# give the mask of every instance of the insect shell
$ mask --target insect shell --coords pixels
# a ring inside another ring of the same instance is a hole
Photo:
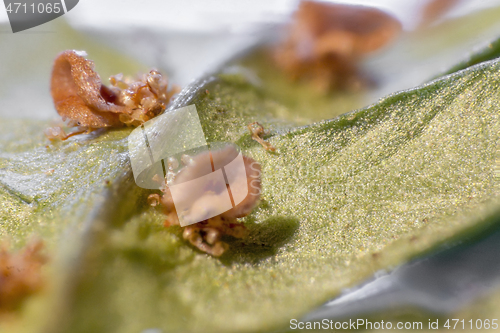
[[[240,238],[246,237],[248,232],[243,223],[237,221],[237,219],[249,215],[260,198],[261,188],[261,168],[259,163],[247,156],[243,156],[246,173],[243,179],[234,180],[238,183],[246,184],[249,192],[242,201],[231,209],[221,214],[194,224],[184,227],[183,238],[187,240],[194,246],[204,252],[217,257],[222,255],[230,247],[220,239],[225,235]],[[190,162],[179,171],[169,183],[181,183],[200,174],[201,161],[206,161],[206,154],[210,154],[210,159],[223,160],[228,156],[234,156],[234,148],[230,146],[217,151],[206,152],[190,158]],[[167,185],[162,188],[163,195],[153,194],[149,196],[148,200],[153,207],[160,204],[166,217],[164,224],[167,228],[174,225],[180,225],[174,203]],[[198,210],[202,212],[218,204],[216,191],[204,191],[192,204],[190,213],[196,214]]]
[[[121,73],[110,78],[111,87],[102,84],[100,77],[94,68],[94,63],[85,58],[86,52],[68,50],[59,54],[54,61],[51,79],[51,93],[56,110],[69,127],[78,127],[73,133],[66,134],[62,127],[48,128],[45,133],[50,140],[60,139],[65,140],[71,136],[101,128],[109,128],[125,126],[138,126],[160,114],[166,107],[173,95],[178,91],[177,86],[169,90],[167,79],[158,70],[153,70],[135,80],[128,78],[124,79]]]

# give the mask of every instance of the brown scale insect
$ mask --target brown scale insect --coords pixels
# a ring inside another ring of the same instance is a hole
[[[267,151],[272,151],[273,153],[276,149],[276,148],[262,138],[263,136],[267,134],[263,126],[258,122],[254,122],[247,125],[248,128],[251,133],[251,135],[252,139],[256,141],[262,145]]]
[[[52,140],[59,139],[64,140],[74,135],[102,128],[109,128],[125,126],[138,126],[160,114],[166,107],[173,95],[179,90],[175,87],[168,91],[168,81],[159,71],[153,70],[135,80],[128,78],[124,79],[122,74],[110,77],[111,87],[102,84],[100,77],[94,68],[94,63],[86,58],[85,52],[71,50],[67,50],[57,56],[54,63],[51,80],[51,93],[56,110],[69,127],[77,127],[74,132],[66,134],[60,126],[47,129],[45,133],[48,138]]]
[[[389,14],[375,8],[313,1],[302,1],[291,26],[288,39],[275,50],[274,57],[276,64],[293,80],[302,80],[311,83],[321,91],[327,91],[331,89],[343,89],[348,88],[355,89],[362,84],[362,78],[357,65],[364,56],[383,47],[399,35],[402,29],[401,23]]]
[[[44,246],[42,240],[31,240],[23,249],[16,253],[12,253],[7,250],[5,246],[0,246],[0,312],[6,312],[14,310],[18,308],[26,298],[40,291],[44,285],[41,269],[48,259],[42,252]]]
[[[246,171],[246,179],[241,181],[246,183],[248,187],[248,193],[244,200],[231,209],[221,214],[194,224],[184,227],[183,234],[183,238],[187,240],[195,247],[204,252],[217,257],[222,255],[229,247],[228,244],[222,241],[221,237],[225,235],[231,236],[237,238],[244,238],[247,234],[247,230],[243,223],[237,221],[237,219],[248,215],[252,211],[260,196],[261,188],[261,180],[260,182],[261,169],[260,164],[251,158],[243,155],[243,159]],[[199,161],[206,161],[206,154],[210,154],[210,158],[220,160],[227,156],[234,156],[233,147],[228,147],[218,151],[203,153],[193,157],[190,163],[184,167],[174,176],[173,183],[181,183],[186,180],[193,179],[193,175],[199,174]],[[167,217],[164,224],[167,228],[174,225],[179,225],[176,209],[171,195],[167,185],[162,189],[163,193],[161,197],[157,194],[151,194],[148,198],[148,202],[153,206],[161,205]],[[191,210],[203,210],[218,204],[217,197],[219,193],[208,190],[198,197],[192,206]]]

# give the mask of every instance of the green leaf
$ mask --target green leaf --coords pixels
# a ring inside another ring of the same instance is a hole
[[[77,280],[75,291],[69,302],[71,310],[55,331],[72,332],[134,332],[157,326],[166,332],[185,331],[223,332],[246,331],[265,331],[287,327],[290,319],[297,318],[339,293],[344,288],[359,283],[380,269],[389,269],[452,239],[479,230],[499,205],[500,186],[494,170],[498,162],[500,61],[491,61],[419,87],[388,96],[373,106],[303,128],[288,131],[285,123],[273,121],[267,114],[278,114],[283,107],[267,97],[265,92],[234,78],[210,79],[188,88],[172,108],[195,103],[209,141],[226,140],[236,142],[263,166],[263,190],[261,203],[245,221],[250,231],[249,239],[241,240],[228,239],[232,249],[219,260],[197,251],[181,239],[179,228],[163,229],[161,212],[147,208],[131,218],[109,224],[105,218],[100,220],[83,266],[88,273]],[[277,149],[276,153],[269,153],[251,139],[245,128],[247,123],[258,120],[273,130],[269,140]],[[100,210],[113,214],[103,202]]]
[[[0,234],[20,249],[33,234],[44,239],[54,260],[47,268],[51,291],[30,302],[24,310],[18,327],[2,321],[0,332],[136,332],[156,326],[168,331],[259,331],[285,327],[290,319],[302,315],[337,294],[342,288],[356,284],[380,269],[388,269],[481,227],[498,201],[499,187],[493,169],[498,160],[498,62],[489,63],[416,89],[389,96],[371,107],[301,129],[292,128],[360,107],[391,91],[418,84],[435,75],[442,64],[456,63],[449,55],[459,57],[477,41],[477,31],[485,32],[479,39],[488,40],[496,28],[498,11],[492,10],[484,16],[461,19],[403,40],[392,50],[366,64],[385,81],[375,92],[327,97],[308,92],[306,87],[281,86],[263,76],[258,66],[252,67],[264,79],[261,87],[250,85],[245,77],[227,74],[190,86],[171,108],[196,103],[209,141],[233,141],[262,163],[264,190],[261,203],[245,221],[251,232],[247,241],[228,240],[232,249],[219,260],[198,252],[182,240],[179,228],[164,229],[162,213],[146,206],[147,193],[134,185],[126,151],[127,129],[78,137],[52,146],[42,134],[48,122],[12,120],[26,109],[35,114],[54,114],[47,91],[50,65],[56,53],[66,48],[87,49],[103,78],[132,66],[129,73],[140,67],[114,53],[102,52],[102,48],[63,27],[64,35],[55,34],[41,43],[36,35],[19,34],[12,52],[1,52],[0,61],[10,64],[1,68],[0,97],[2,104],[0,124]],[[246,123],[259,121],[272,131],[269,140],[279,149],[275,155],[267,152],[249,137]],[[31,62],[32,50],[45,50],[37,55],[38,63]],[[405,77],[410,68],[423,76]],[[453,30],[457,40],[448,38]],[[297,100],[287,100],[297,92]],[[412,55],[402,62],[403,54]],[[395,69],[387,65],[402,64]]]
[[[2,201],[0,208],[0,217],[2,221],[1,237],[9,239],[16,248],[23,246],[31,234],[41,236],[53,247],[59,241],[62,233],[83,228],[77,222],[82,220],[99,200],[104,189],[129,167],[127,148],[127,140],[128,130],[114,131],[99,135],[89,135],[78,140],[71,140],[51,144],[42,132],[49,126],[46,122],[8,119],[0,119],[0,190]]]

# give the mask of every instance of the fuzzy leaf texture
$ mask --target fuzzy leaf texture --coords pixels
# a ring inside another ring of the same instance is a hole
[[[380,269],[390,269],[457,237],[462,237],[484,226],[499,204],[499,184],[497,176],[500,98],[498,91],[500,63],[492,60],[414,89],[394,94],[367,108],[303,128],[288,130],[286,124],[270,120],[267,115],[276,113],[280,106],[265,98],[255,87],[227,77],[202,82],[178,100],[177,105],[196,103],[209,142],[225,140],[237,143],[263,166],[263,190],[261,203],[245,221],[250,231],[249,238],[242,241],[228,239],[231,250],[220,259],[210,257],[191,248],[182,240],[178,229],[166,229],[162,226],[163,216],[153,209],[147,209],[117,224],[103,223],[92,244],[86,263],[94,274],[88,274],[80,280],[78,291],[73,294],[74,310],[67,324],[68,331],[101,331],[134,332],[149,327],[161,327],[165,332],[188,331],[222,332],[245,331],[265,331],[286,327],[290,318],[297,318],[339,293],[341,289],[358,283]],[[269,153],[250,138],[245,125],[255,119],[275,129],[269,141],[278,149],[275,154]]]

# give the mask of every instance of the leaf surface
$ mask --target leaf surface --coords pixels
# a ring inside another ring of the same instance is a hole
[[[136,215],[122,225],[103,228],[99,242],[93,245],[93,275],[82,279],[81,292],[76,294],[74,315],[68,325],[83,332],[92,329],[131,332],[157,326],[165,331],[200,331],[209,332],[264,331],[287,327],[290,319],[298,318],[346,288],[362,281],[379,269],[389,269],[457,237],[463,237],[479,228],[499,204],[499,186],[495,171],[498,155],[500,97],[498,90],[500,67],[499,61],[490,61],[419,87],[388,96],[376,104],[331,120],[292,130],[264,115],[279,112],[281,106],[251,85],[227,77],[200,82],[187,89],[172,108],[193,103],[197,106],[208,141],[234,141],[263,166],[263,190],[261,203],[245,221],[250,231],[250,237],[243,241],[228,239],[232,249],[219,259],[197,252],[182,240],[179,229],[164,229],[162,214],[150,208]],[[275,154],[267,152],[249,137],[245,124],[256,120],[273,130],[269,141],[278,149]],[[91,307],[104,300],[105,306]]]

